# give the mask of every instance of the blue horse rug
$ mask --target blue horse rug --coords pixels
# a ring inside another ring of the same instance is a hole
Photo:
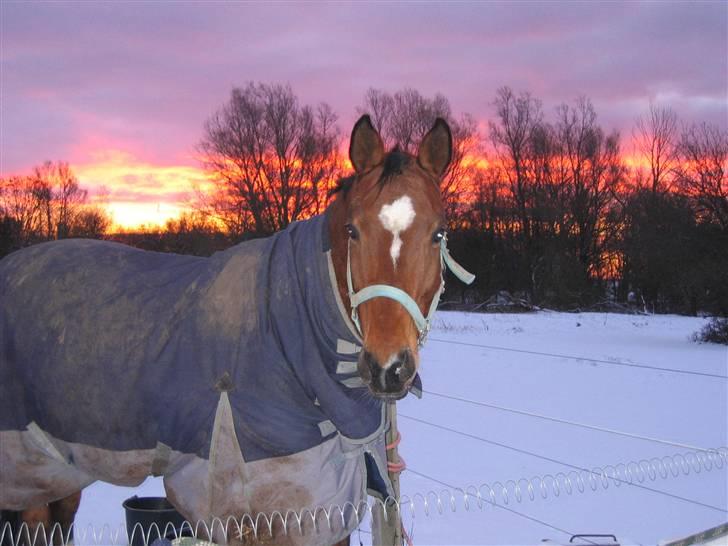
[[[143,251],[115,243],[86,240],[66,240],[38,245],[12,254],[0,263],[0,508],[17,510],[62,498],[97,480],[130,486],[139,484],[149,475],[163,476],[168,498],[191,521],[248,514],[280,512],[365,502],[367,493],[387,496],[393,492],[386,473],[384,404],[370,396],[357,378],[356,361],[361,342],[340,301],[330,256],[327,215],[294,224],[269,238],[246,242],[206,258]],[[304,526],[304,536],[288,532],[293,543],[333,543],[348,535],[357,525],[350,510],[317,530]]]

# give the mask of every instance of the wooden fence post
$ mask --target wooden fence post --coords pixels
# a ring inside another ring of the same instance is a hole
[[[380,527],[381,531],[380,542],[382,546],[403,546],[402,525],[398,503],[400,498],[399,472],[392,472],[388,472],[394,491],[394,496],[397,502],[390,502],[383,508],[386,512],[386,521],[382,518]],[[385,440],[388,445],[394,445],[391,449],[387,450],[387,462],[396,465],[400,463],[396,442],[398,435],[396,412],[396,402],[386,402],[386,415],[389,423],[389,427],[386,433]]]

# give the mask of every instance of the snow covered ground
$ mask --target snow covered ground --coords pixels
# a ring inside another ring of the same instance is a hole
[[[609,484],[609,488],[568,493],[562,487],[557,497],[551,485],[545,500],[538,489],[533,501],[525,491],[526,480],[539,477],[578,473],[578,469],[646,461],[702,449],[728,447],[728,347],[690,342],[689,336],[703,325],[704,319],[670,316],[635,316],[596,313],[478,314],[440,312],[422,356],[421,375],[426,393],[421,401],[410,396],[398,404],[402,442],[399,449],[411,470],[402,474],[402,494],[414,499],[414,510],[404,507],[406,525],[416,545],[453,544],[526,545],[546,539],[565,544],[575,533],[612,533],[626,544],[652,545],[663,539],[678,538],[728,521],[728,473],[726,467],[656,480],[645,479],[639,486]],[[76,522],[80,527],[109,525],[115,529],[123,527],[122,501],[132,495],[164,495],[160,479],[150,479],[134,490],[98,483],[86,489]],[[509,479],[525,488],[521,503],[515,497],[512,482],[508,487],[508,505],[498,492],[496,506],[479,507],[472,497],[468,512],[456,488],[478,487],[486,483],[500,492]],[[452,486],[456,511],[452,513],[448,494],[441,493],[443,514],[438,512],[436,499],[430,494],[430,512],[427,516],[420,495],[445,490],[445,483]],[[535,414],[652,438],[646,440],[538,418]],[[361,534],[354,533],[353,543],[371,541],[364,525]],[[526,415],[478,405],[473,401],[534,414]],[[471,400],[467,402],[439,396],[433,393]]]

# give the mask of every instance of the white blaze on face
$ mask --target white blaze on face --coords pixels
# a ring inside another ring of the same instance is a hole
[[[395,269],[400,253],[401,247],[403,243],[401,238],[400,233],[406,230],[412,223],[415,217],[415,211],[411,200],[408,195],[404,195],[391,203],[383,205],[378,216],[384,228],[392,233],[393,237],[390,249],[390,253]]]

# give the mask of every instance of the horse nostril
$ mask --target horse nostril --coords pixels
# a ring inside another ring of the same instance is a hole
[[[382,369],[380,381],[383,393],[398,394],[402,392],[410,379],[414,376],[415,370],[415,363],[410,352],[406,350],[400,352],[397,356],[396,360],[386,369]]]
[[[372,354],[367,351],[363,351],[360,358],[358,367],[361,378],[370,388],[375,395],[402,395],[406,385],[415,373],[415,360],[409,350],[401,350],[389,366],[383,368]]]
[[[401,376],[403,371],[403,366],[401,361],[397,361],[386,370],[383,371],[382,376],[382,386],[384,391],[388,392],[401,390],[401,388],[403,381]]]
[[[373,379],[378,377],[380,368],[376,360],[369,351],[364,350],[360,355],[357,368],[360,376],[365,383],[371,383]]]
[[[405,355],[400,355],[400,358],[391,365],[385,372],[387,376],[392,380],[387,382],[390,383],[403,385],[407,380],[411,378],[414,373],[414,366],[412,361]]]

